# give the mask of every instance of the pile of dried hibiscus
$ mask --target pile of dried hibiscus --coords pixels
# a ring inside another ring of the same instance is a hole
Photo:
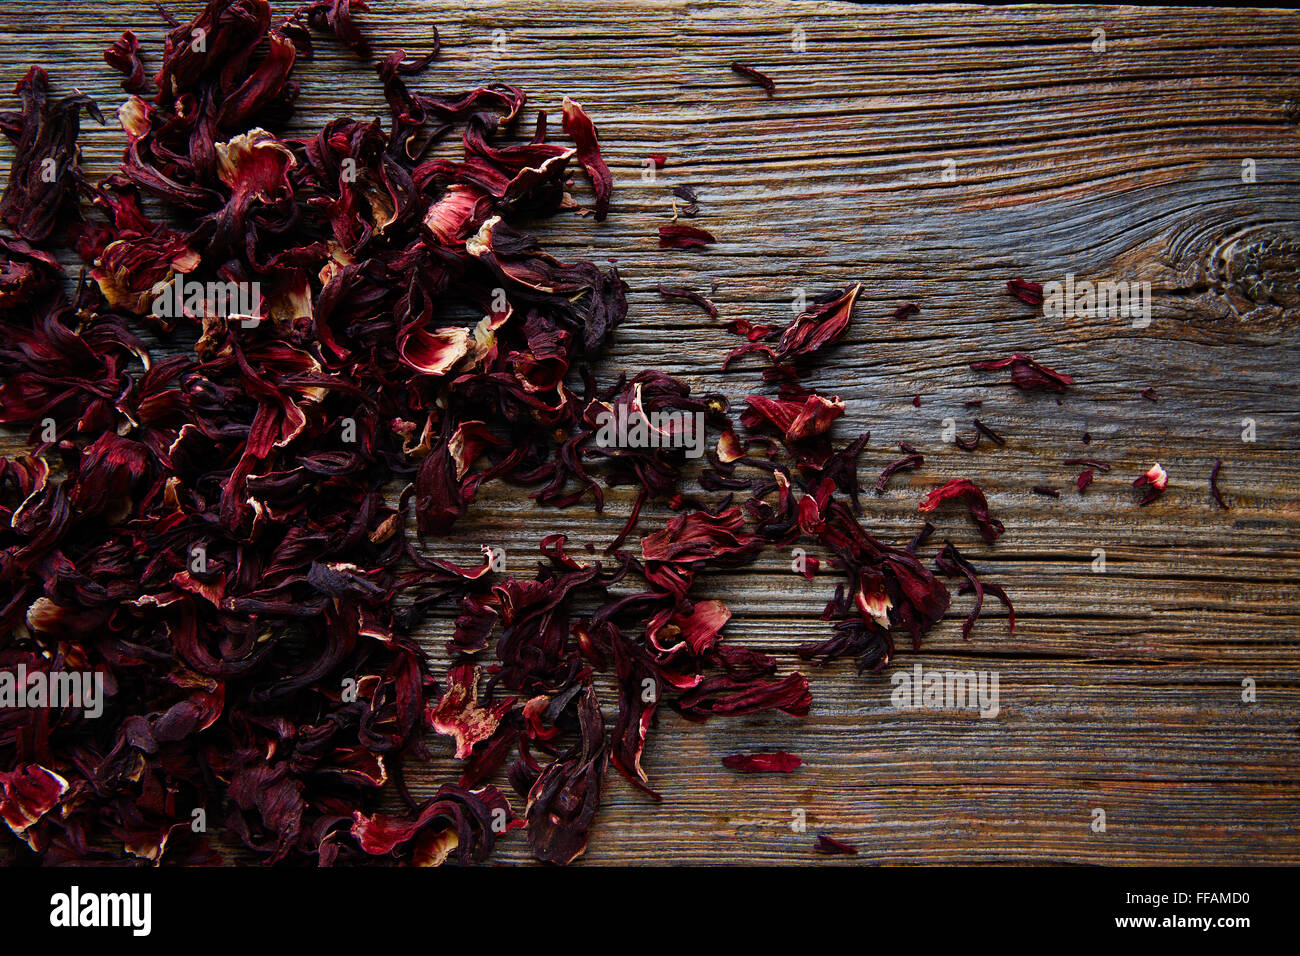
[[[387,123],[337,118],[309,139],[280,138],[299,91],[292,72],[319,29],[369,57],[348,0],[320,0],[280,17],[262,0],[213,0],[192,23],[172,23],[153,77],[131,32],[105,52],[131,95],[118,112],[127,143],[118,171],[95,184],[81,171],[77,141],[82,110],[103,121],[87,96],[55,96],[37,66],[17,86],[22,108],[0,117],[15,154],[0,213],[0,421],[29,435],[30,453],[0,464],[0,671],[66,687],[83,674],[103,682],[98,715],[77,704],[0,708],[0,817],[42,862],[221,862],[220,848],[242,847],[267,863],[481,862],[504,832],[522,826],[536,858],[565,864],[584,852],[609,763],[656,800],[641,761],[660,704],[691,720],[777,709],[801,717],[811,705],[807,679],[764,654],[722,640],[730,609],[692,593],[697,572],[753,562],[762,550],[817,542],[843,580],[823,615],[834,630],[800,656],[884,668],[900,630],[915,644],[949,609],[948,576],[977,595],[967,634],[989,589],[950,542],[929,567],[916,554],[932,527],[903,548],[881,543],[861,525],[857,466],[868,436],[837,447],[829,434],[845,403],[801,386],[801,368],[847,329],[859,286],[817,300],[784,328],[733,327],[749,340],[726,360],[759,354],[776,397],[751,395],[735,424],[725,402],[654,370],[600,386],[592,366],[626,312],[626,287],[613,267],[558,262],[512,224],[577,207],[565,187],[575,165],[590,179],[602,219],[613,187],[590,121],[576,102],[563,103],[564,144],[550,139],[545,113],[519,135],[524,92],[504,83],[444,96],[407,85],[435,56],[386,55],[376,67],[391,112]],[[541,541],[541,569],[530,579],[431,558],[427,548],[465,514],[484,481],[524,486],[542,506],[603,505],[603,488],[630,484],[638,494],[631,518],[600,560],[575,558],[559,534]],[[606,445],[595,440],[606,414],[701,415],[718,437],[694,479],[711,504],[684,492],[687,454],[671,441]],[[427,732],[453,737],[463,773],[421,803],[403,785],[403,763],[427,757]],[[959,478],[930,493],[920,510],[961,502],[990,543],[1003,531],[978,486]],[[413,636],[429,613],[454,612],[451,669],[435,676]],[[679,515],[625,550],[645,501],[666,501]],[[876,483],[923,460],[908,446]],[[56,247],[86,264],[76,280],[62,271]],[[595,674],[609,674],[617,699],[600,700]],[[434,158],[456,133],[464,143],[457,159]],[[485,782],[503,769],[518,801]],[[146,340],[178,355],[151,362]],[[381,809],[391,792],[407,809]]]

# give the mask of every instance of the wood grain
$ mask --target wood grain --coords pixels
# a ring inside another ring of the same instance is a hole
[[[903,438],[926,452],[926,467],[867,497],[867,527],[888,541],[913,535],[919,495],[947,478],[966,474],[984,487],[1008,534],[987,548],[958,514],[940,513],[939,527],[1017,602],[1014,638],[995,606],[963,643],[964,597],[917,655],[901,654],[895,665],[992,669],[1000,676],[1000,715],[893,709],[888,677],[857,676],[846,662],[814,670],[810,717],[762,716],[692,725],[662,714],[645,765],[665,801],[652,805],[613,774],[586,860],[592,863],[797,863],[811,861],[813,835],[823,831],[860,847],[854,862],[1299,863],[1300,577],[1300,335],[1300,13],[1286,11],[1089,7],[864,7],[835,3],[387,1],[360,18],[381,47],[423,51],[436,24],[444,52],[418,85],[450,91],[501,78],[528,90],[531,105],[553,111],[570,94],[594,117],[617,185],[608,222],[565,216],[537,227],[547,248],[562,258],[615,259],[631,287],[631,312],[601,373],[656,367],[737,399],[762,386],[753,364],[720,373],[728,319],[783,322],[798,288],[812,295],[854,280],[866,284],[847,338],[814,373],[812,384],[849,402],[837,434],[873,433],[861,474],[868,485]],[[124,98],[101,52],[126,27],[136,31],[155,65],[162,25],[147,3],[116,0],[84,5],[0,1],[0,71],[6,87],[31,63],[47,63],[57,88],[78,87],[112,108]],[[802,581],[773,553],[751,568],[708,576],[698,590],[732,606],[728,637],[794,662],[793,646],[826,633],[817,617],[834,580]],[[613,493],[605,514],[538,509],[509,489],[490,486],[439,553],[469,558],[481,542],[505,546],[513,572],[527,571],[541,536],[558,531],[604,546],[622,525],[630,498]],[[1004,294],[1006,279],[1062,277],[1149,280],[1154,320],[1143,330],[1117,319],[1049,319]],[[305,133],[337,114],[384,114],[373,71],[324,39],[295,74],[304,87],[292,133]],[[967,363],[1020,350],[1076,377],[1065,399],[1016,392],[1001,373],[971,373]],[[718,245],[702,253],[658,250],[656,228],[671,219],[671,186],[692,185]],[[727,753],[780,748],[803,755],[806,765],[790,777],[738,776],[719,766]],[[976,397],[980,416],[1009,440],[968,454],[940,440],[945,417],[967,426]],[[716,290],[720,321],[655,293],[659,280]],[[82,139],[89,169],[108,173],[122,144],[117,129],[88,129]],[[1130,481],[1158,459],[1171,474],[1165,497],[1139,510]],[[1115,464],[1081,497],[1062,458],[1087,454]],[[448,740],[431,739],[437,758],[411,779],[418,794],[455,772]],[[761,69],[778,84],[771,98],[727,69],[737,59]],[[1216,457],[1231,511],[1216,509],[1207,482]],[[451,622],[443,617],[423,637],[438,663]],[[642,181],[643,158],[654,151],[670,158],[653,182]],[[528,858],[517,834],[500,846],[498,861]],[[1044,482],[1064,489],[1059,501],[1029,492]],[[922,313],[899,322],[890,313],[910,300]],[[1258,702],[1242,703],[1243,678],[1257,682]],[[807,813],[808,833],[791,831],[794,809]],[[1256,442],[1242,441],[1242,418],[1256,420]],[[1107,572],[1091,571],[1095,548],[1106,549]],[[1104,834],[1090,829],[1094,807],[1108,816]],[[1257,181],[1242,182],[1242,160],[1254,160]],[[1095,28],[1106,30],[1106,52],[1092,50]],[[648,508],[643,529],[668,514]]]

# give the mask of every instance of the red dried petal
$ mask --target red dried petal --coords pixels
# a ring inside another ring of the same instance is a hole
[[[50,770],[38,764],[24,764],[8,772],[0,771],[0,817],[17,836],[25,838],[26,832],[43,817],[57,806],[69,787],[67,780]]]
[[[922,513],[932,512],[945,502],[951,500],[960,501],[966,505],[971,516],[979,528],[981,536],[986,543],[992,544],[1005,531],[1002,523],[989,515],[987,499],[981,489],[968,479],[958,478],[949,481],[928,493],[918,506],[918,511]]]
[[[969,365],[972,370],[995,370],[1010,366],[1012,371],[1012,381],[1015,386],[1023,390],[1051,390],[1063,393],[1074,381],[1072,377],[1041,364],[1025,354],[1016,353],[1008,359],[974,362]]]
[[[659,248],[703,248],[713,244],[717,241],[711,233],[705,230],[681,224],[659,226]]]
[[[802,765],[802,759],[796,755],[781,751],[760,753],[730,755],[722,758],[723,766],[732,770],[745,773],[791,773]]]
[[[856,847],[836,839],[823,835],[819,835],[815,848],[817,852],[829,855],[856,855],[858,851]]]
[[[776,86],[773,80],[761,72],[737,61],[731,63],[732,71],[743,77],[752,81],[759,85],[770,95],[775,92]]]
[[[487,709],[478,706],[478,681],[482,669],[472,663],[451,667],[447,675],[447,688],[437,704],[429,708],[428,721],[431,728],[438,733],[453,737],[456,742],[455,758],[466,759],[476,744],[491,737],[513,705],[515,699],[509,698]]]
[[[1006,286],[1008,292],[1025,303],[1032,306],[1040,306],[1043,302],[1043,286],[1038,283],[1018,278],[1007,282]]]
[[[562,127],[576,145],[578,160],[586,171],[592,183],[596,198],[595,216],[598,222],[606,219],[612,188],[612,176],[601,155],[595,127],[579,103],[566,96],[563,101]]]

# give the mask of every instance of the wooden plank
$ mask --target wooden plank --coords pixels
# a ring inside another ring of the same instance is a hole
[[[539,226],[545,246],[560,257],[614,258],[631,287],[631,312],[601,373],[656,367],[737,399],[761,386],[753,365],[719,371],[733,338],[716,322],[653,291],[660,280],[716,289],[723,320],[783,321],[798,288],[811,295],[854,280],[866,285],[849,334],[811,379],[850,404],[837,434],[873,433],[861,472],[867,485],[903,438],[923,448],[926,468],[866,497],[869,527],[887,540],[906,541],[918,525],[914,504],[926,488],[959,474],[980,482],[1009,533],[986,548],[962,519],[942,514],[939,528],[1014,596],[1019,624],[1012,638],[993,607],[966,643],[958,634],[965,598],[917,655],[900,654],[896,665],[993,669],[1001,680],[999,717],[893,709],[888,677],[858,677],[846,663],[813,671],[814,711],[803,722],[772,714],[693,725],[662,715],[646,763],[664,802],[654,806],[613,775],[587,859],[591,862],[806,862],[815,831],[857,843],[863,862],[1296,863],[1300,696],[1300,413],[1297,409],[1300,300],[1300,15],[1293,11],[1081,7],[860,7],[844,3],[526,2],[389,2],[360,18],[383,48],[425,49],[436,24],[445,50],[420,87],[449,90],[508,79],[548,111],[572,94],[596,120],[617,187],[607,223],[565,216]],[[159,28],[149,4],[127,0],[82,5],[0,2],[0,75],[15,80],[30,62],[48,63],[56,87],[78,86],[112,108],[124,98],[100,53],[128,25],[156,56]],[[709,575],[699,590],[733,607],[728,639],[770,651],[792,666],[794,646],[826,633],[817,617],[834,581],[803,582],[774,554],[748,570]],[[517,573],[548,532],[605,545],[621,525],[631,498],[615,491],[604,515],[536,508],[508,488],[490,487],[438,553],[468,558],[481,542],[504,546]],[[1048,319],[1002,292],[1007,278],[1062,279],[1149,280],[1155,293],[1151,326],[1098,318]],[[324,40],[295,74],[304,88],[292,133],[305,134],[336,114],[383,115],[383,100],[370,68]],[[971,373],[968,362],[1018,350],[1075,375],[1079,386],[1063,400],[1015,392],[1004,375]],[[658,250],[655,229],[671,219],[670,188],[689,183],[719,244],[705,253]],[[789,778],[735,776],[718,765],[725,753],[776,747],[802,754],[807,764]],[[940,439],[945,418],[967,423],[973,398],[1008,445],[967,454]],[[1169,493],[1141,510],[1128,483],[1155,459],[1170,471]],[[116,129],[88,129],[83,142],[89,169],[109,172],[122,142]],[[1082,497],[1062,459],[1086,453],[1116,464]],[[431,739],[436,759],[410,779],[418,795],[455,772],[447,740]],[[771,74],[779,89],[770,99],[727,69],[738,58]],[[1232,511],[1218,511],[1208,493],[1208,470],[1217,457]],[[438,663],[451,622],[432,620],[423,640]],[[643,158],[656,151],[670,158],[653,183],[642,181]],[[920,304],[921,314],[899,323],[889,315],[904,300]],[[527,859],[517,835],[503,843],[498,859]],[[1030,493],[1041,482],[1065,488],[1059,501]],[[1241,702],[1242,679],[1258,683],[1258,703]],[[1107,573],[1092,573],[1094,548],[1107,550]],[[809,833],[790,830],[794,809],[806,812]],[[1106,809],[1106,833],[1091,830],[1093,808]],[[1242,442],[1242,418],[1256,421],[1256,441]],[[1106,52],[1093,52],[1094,29],[1106,30]],[[1241,181],[1245,159],[1255,162],[1255,182]],[[642,528],[669,514],[652,506]]]

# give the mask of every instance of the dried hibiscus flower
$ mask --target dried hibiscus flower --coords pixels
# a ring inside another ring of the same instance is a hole
[[[545,112],[522,131],[526,94],[505,82],[437,95],[416,88],[439,49],[381,54],[375,65],[387,109],[384,119],[337,118],[299,139],[285,137],[300,93],[294,65],[312,56],[310,27],[368,58],[372,48],[350,0],[313,0],[284,17],[263,0],[212,0],[187,23],[170,21],[152,78],[139,41],[128,32],[104,54],[131,94],[117,114],[126,142],[117,173],[91,184],[76,164],[80,94],[56,100],[38,69],[18,85],[22,110],[0,116],[16,155],[0,213],[13,234],[0,238],[0,421],[29,432],[30,454],[0,462],[0,624],[19,637],[0,657],[4,669],[92,671],[105,679],[104,719],[93,728],[68,707],[33,726],[0,709],[0,814],[16,842],[48,864],[136,859],[159,863],[223,862],[228,851],[276,865],[480,863],[506,832],[523,827],[535,858],[565,864],[585,852],[611,765],[654,799],[644,757],[662,707],[695,721],[774,710],[799,718],[812,706],[808,678],[724,637],[731,609],[695,593],[696,579],[802,541],[830,555],[793,568],[811,579],[824,567],[842,576],[824,611],[830,637],[798,649],[802,659],[855,658],[863,670],[887,667],[899,633],[917,646],[950,607],[945,568],[988,591],[953,549],[931,571],[917,554],[933,529],[929,524],[904,548],[881,542],[862,526],[858,471],[869,433],[835,445],[830,432],[845,403],[800,386],[805,363],[845,336],[861,284],[819,296],[782,329],[736,319],[727,326],[768,357],[776,397],[750,396],[736,423],[726,401],[653,369],[599,381],[600,356],[626,316],[628,288],[615,268],[553,258],[524,225],[576,206],[566,192],[575,165],[592,179],[598,220],[607,214],[613,184],[590,117],[570,98],[562,103],[563,142],[550,141]],[[631,513],[605,552],[570,550],[563,534],[544,537],[535,574],[508,574],[496,547],[469,563],[430,553],[492,481],[526,489],[538,506],[603,508],[608,487],[635,488]],[[406,790],[408,764],[429,757],[428,731],[455,742],[456,778],[422,802]],[[436,674],[414,634],[432,612],[449,616],[451,666]],[[702,498],[686,489],[685,420],[719,435],[698,477]],[[651,418],[646,443],[600,441],[602,416]],[[791,772],[800,758],[780,752],[727,757],[735,770]],[[639,555],[622,549],[652,499],[678,514],[641,534]],[[663,247],[706,247],[711,234],[676,222],[659,231]],[[975,486],[946,495],[964,501],[985,532],[1000,528]],[[83,261],[90,281],[72,283],[48,247],[60,242]],[[183,818],[187,806],[223,809],[211,841]],[[488,780],[500,772],[524,802],[521,816]],[[703,294],[660,286],[717,316]],[[902,442],[907,457],[887,467],[879,482],[922,456]],[[52,163],[64,175],[53,185],[31,174]],[[157,339],[176,354],[160,362],[149,355]]]
[[[514,703],[513,699],[507,699],[489,709],[480,708],[477,703],[480,668],[471,664],[462,664],[449,669],[447,688],[438,703],[429,709],[428,718],[430,725],[436,732],[452,736],[457,744],[456,759],[463,759],[469,756],[475,744],[492,736]]]
[[[77,143],[82,109],[102,124],[104,118],[93,101],[83,93],[51,100],[45,70],[33,66],[13,90],[22,102],[21,111],[0,113],[0,131],[13,143],[14,157],[10,167],[8,184],[0,200],[0,219],[21,240],[39,245],[50,239],[61,222],[77,216],[76,195],[86,184],[80,165],[80,151]]]
[[[593,689],[589,684],[575,700],[579,719],[579,740],[572,748],[540,771],[527,794],[527,830],[529,842],[537,859],[542,861],[563,864],[571,862],[585,851],[589,833],[597,811],[608,751],[599,704]]]
[[[461,863],[481,862],[487,858],[498,835],[523,824],[511,813],[509,804],[500,792],[490,786],[474,793],[449,783],[408,817],[394,817],[383,814],[366,815],[358,811],[354,813],[350,834],[364,852],[372,856],[406,856],[417,865],[439,865],[454,851]]]

